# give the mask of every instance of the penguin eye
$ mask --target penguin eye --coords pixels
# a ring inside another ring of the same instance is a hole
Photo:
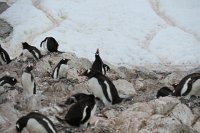
[[[15,81],[14,77],[12,80]]]

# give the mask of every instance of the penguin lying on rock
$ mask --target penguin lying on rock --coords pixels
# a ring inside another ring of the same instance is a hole
[[[42,58],[42,54],[41,54],[40,50],[39,50],[35,47],[30,45],[26,42],[22,42],[23,50],[22,54],[28,58],[33,58],[35,60],[40,60],[38,59]]]
[[[89,86],[91,89],[94,95],[100,99],[104,104],[105,105],[111,105],[119,103],[123,101],[133,100],[129,97],[127,98],[123,98],[119,97],[118,91],[117,90],[115,86],[110,79],[101,73],[102,72],[91,70],[87,70],[81,74],[79,75],[82,76],[87,76],[88,80]]]
[[[24,128],[26,128],[27,129],[29,133],[57,133],[56,129],[53,124],[53,123],[50,119],[43,115],[39,113],[35,112],[32,112],[28,114],[27,115],[22,117],[17,120],[16,125],[16,131],[19,133],[21,133]]]
[[[89,122],[91,117],[93,117],[96,111],[96,100],[94,95],[89,95],[86,97],[82,98],[77,102],[71,106],[69,110],[65,116],[65,119],[60,118],[56,116],[57,120],[62,123],[65,124],[69,124],[70,126],[81,127],[88,127]]]
[[[13,86],[17,83],[17,79],[13,77],[7,76],[2,76],[4,77],[0,78],[0,86],[4,86],[2,87],[6,86],[9,87]]]
[[[68,64],[67,64],[70,59],[64,59],[60,60],[60,61],[56,66],[53,71],[52,76],[52,78],[56,79],[65,78],[69,67]]]
[[[10,56],[9,55],[1,46],[0,44],[0,63],[1,65],[8,64],[11,62]]]
[[[44,47],[42,48],[47,52],[55,52],[62,53],[64,52],[58,51],[58,47],[59,45],[55,38],[51,37],[47,37],[40,43],[40,47]]]
[[[180,84],[174,85],[173,85],[175,88],[176,89],[172,92],[169,88],[165,87],[166,88],[161,88],[157,93],[157,97],[161,96],[165,96],[170,95],[180,97],[178,96],[182,96],[186,99],[191,99],[189,98],[193,95],[196,95],[199,91],[200,93],[200,73],[194,73],[190,74],[184,77],[179,83]]]
[[[110,67],[108,65],[104,64],[99,54],[99,50],[98,48],[95,54],[95,61],[93,62],[91,70],[99,71],[100,72],[105,75],[107,71],[110,71]]]

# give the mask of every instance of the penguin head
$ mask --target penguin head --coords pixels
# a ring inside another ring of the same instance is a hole
[[[2,77],[5,79],[5,83],[6,82],[13,86],[17,83],[17,79],[13,77],[7,76]]]
[[[24,127],[26,127],[27,123],[27,118],[28,117],[25,116],[21,117],[21,118],[17,120],[16,125],[16,129],[18,133],[21,133]]]
[[[157,97],[156,95],[157,98],[162,97],[169,96],[167,95],[172,95],[173,91],[167,87],[163,87],[159,89],[157,93]]]
[[[28,73],[33,70],[33,66],[32,65],[28,65],[25,69],[25,72],[29,72]]]
[[[26,42],[22,42],[22,45],[23,49],[27,49],[30,45]]]
[[[99,55],[99,50],[98,47],[96,52],[95,55]]]
[[[62,59],[61,61],[60,59],[60,64],[67,64],[67,62],[71,59]]]
[[[175,83],[171,85],[173,86],[174,89],[179,85]]]

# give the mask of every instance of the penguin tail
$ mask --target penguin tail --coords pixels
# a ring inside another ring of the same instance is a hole
[[[66,53],[62,51],[58,51],[56,52],[60,54],[64,53]]]
[[[64,124],[68,123],[64,120],[66,119],[63,119],[57,116],[55,116],[58,121],[63,124]]]

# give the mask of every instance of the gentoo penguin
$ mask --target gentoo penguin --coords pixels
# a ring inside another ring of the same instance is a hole
[[[0,62],[2,65],[10,63],[11,61],[9,54],[1,47],[1,44],[0,46]]]
[[[28,114],[27,115],[22,117],[17,120],[16,125],[16,131],[19,133],[21,133],[24,128],[26,128],[29,133],[57,133],[57,131],[53,124],[53,123],[50,119],[43,115],[39,113],[35,112],[32,112]]]
[[[95,96],[102,100],[102,101],[105,105],[109,105],[116,104],[122,102],[123,98],[120,98],[117,90],[115,86],[110,79],[101,73],[102,72],[91,70],[87,70],[81,74],[79,75],[82,76],[87,76],[88,78],[89,87],[90,87],[92,91]]]
[[[56,116],[57,119],[62,123],[66,123],[70,125],[70,126],[81,127],[87,127],[89,123],[91,117],[93,117],[96,111],[96,105],[95,96],[93,95],[88,95],[88,96],[80,100],[76,103],[71,106],[69,110],[65,116],[65,119],[60,118]]]
[[[40,47],[42,47],[43,45],[44,50],[48,52],[58,52],[58,48],[59,44],[58,43],[55,39],[56,38],[51,37],[47,37],[41,42]]]
[[[95,61],[93,62],[91,70],[93,70],[98,71],[104,74],[105,75],[107,70],[108,72],[110,69],[110,67],[108,65],[104,64],[99,54],[99,50],[98,48],[95,54]]]
[[[28,97],[29,96],[33,96],[31,95],[36,94],[36,90],[38,90],[38,87],[35,82],[33,76],[31,72],[33,70],[33,66],[32,65],[28,65],[25,69],[22,75],[22,86],[24,90]]]
[[[24,42],[22,43],[23,49],[23,55],[27,57],[28,58],[32,58],[36,60],[40,60],[38,59],[42,58],[42,55],[40,51],[35,47],[30,45],[26,42]]]
[[[17,82],[16,78],[8,76],[2,76],[4,77],[0,78],[0,86],[5,86],[9,87],[14,86]]]
[[[173,91],[167,87],[163,87],[159,89],[156,96],[157,98],[162,97],[169,96],[167,95],[172,95]]]
[[[174,93],[173,91],[173,96],[183,96],[187,99],[189,99],[192,95],[196,95],[198,91],[199,93],[200,91],[200,73],[194,73],[190,74],[183,78],[176,87]]]
[[[66,73],[67,73],[69,67],[68,64],[67,64],[70,59],[64,59],[60,60],[60,61],[56,66],[53,71],[52,76],[52,78],[57,79],[63,78],[66,77]]]

